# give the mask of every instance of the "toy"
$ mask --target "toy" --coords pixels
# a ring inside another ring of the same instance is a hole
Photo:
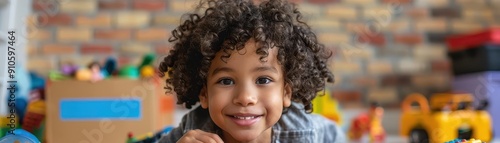
[[[128,134],[128,138],[126,143],[153,143],[160,139],[163,134],[167,134],[169,132],[174,128],[170,126],[169,126],[162,130],[154,134],[154,135],[150,132],[147,133],[137,137],[134,137],[132,133],[130,133]]]
[[[71,77],[69,76],[68,76],[58,71],[50,71],[49,74],[49,79],[53,81],[62,80],[68,79]]]
[[[400,130],[400,134],[403,136],[409,136],[410,143],[440,143],[455,139],[468,139],[473,138],[486,141],[490,141],[492,137],[491,117],[487,111],[481,110],[475,110],[470,106],[474,99],[470,94],[462,93],[439,93],[431,96],[430,107],[426,98],[426,97],[420,94],[412,94],[406,97],[402,104],[402,110]],[[418,103],[419,108],[415,109],[411,104]]]
[[[469,139],[471,140],[461,139],[457,139],[450,141],[444,143],[486,143],[481,141],[482,140]]]
[[[316,97],[312,102],[313,106],[313,113],[316,113],[322,115],[331,120],[336,122],[339,126],[340,125],[342,124],[342,120],[341,115],[339,110],[339,106],[337,100],[333,99],[329,91],[325,90],[326,91],[320,91]]]
[[[384,110],[383,109],[380,105],[376,103],[372,103],[372,104],[368,112],[366,113],[361,114],[354,118],[354,119],[351,123],[350,129],[348,130],[348,134],[349,138],[353,141],[359,141],[364,137],[362,136],[368,135],[369,137],[370,142],[384,142],[385,138],[385,131],[381,123],[382,118]]]
[[[39,100],[43,100],[45,97],[45,89],[41,88],[39,89],[35,89],[30,92],[28,102],[31,102]]]
[[[131,65],[127,65],[123,67],[122,67],[119,72],[119,76],[127,78],[135,79],[139,78],[139,72],[137,68],[137,67]]]
[[[154,76],[155,72],[155,69],[150,65],[145,65],[147,66],[143,66],[140,70],[140,73],[141,77],[146,78],[148,78]]]
[[[138,69],[141,69],[145,66],[149,66],[153,65],[154,59],[155,59],[155,55],[153,54],[148,54],[146,55],[145,55],[141,63],[138,67]]]
[[[24,98],[16,97],[15,104],[16,115],[19,117],[19,122],[22,126],[23,121],[27,111],[28,102],[28,98]]]
[[[102,66],[102,71],[105,71],[106,74],[105,75],[104,73],[105,77],[110,76],[116,74],[117,64],[115,63],[117,63],[115,59],[111,57],[109,57],[106,61],[103,67]]]
[[[95,62],[92,62],[92,63],[88,65],[89,70],[90,68],[91,74],[90,81],[92,82],[96,82],[103,79],[104,77],[101,71],[101,67],[99,63]]]
[[[26,115],[24,119],[22,128],[26,130],[26,131],[33,132],[36,128],[40,127],[41,124],[45,117],[45,102],[42,100],[39,100],[29,103],[28,108]]]
[[[487,71],[483,72],[480,72],[469,74],[457,76],[453,77],[452,86],[453,91],[461,92],[474,93],[475,102],[473,104],[477,109],[475,110],[484,110],[488,111],[491,117],[492,121],[500,121],[500,96],[498,96],[500,93],[499,87],[500,87],[500,71]],[[494,138],[500,138],[500,122],[493,122]]]
[[[5,136],[2,138],[0,138],[0,142],[3,143],[40,143],[40,142],[35,136],[28,132],[22,129],[17,129],[13,131],[15,133],[13,134],[9,134]]]
[[[33,72],[30,72],[30,76],[31,84],[30,90],[38,89],[46,87],[45,86],[45,79]]]
[[[88,69],[79,69],[76,73],[75,78],[78,80],[84,81],[88,81],[91,80],[92,76],[92,72]]]
[[[137,140],[135,137],[134,138],[132,133],[128,133],[127,137],[128,136],[126,143],[135,143]]]
[[[67,76],[74,76],[78,70],[80,68],[76,65],[72,64],[63,64],[65,65],[61,65],[60,73],[61,73]]]
[[[16,116],[13,117],[15,118],[11,118],[8,116],[0,116],[0,138],[6,135],[10,132],[12,128],[19,128],[19,118]],[[11,120],[15,123],[17,124],[11,124],[11,122],[10,124]]]

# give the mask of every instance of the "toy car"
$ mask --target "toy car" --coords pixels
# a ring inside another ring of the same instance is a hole
[[[441,143],[456,139],[469,139],[473,138],[488,142],[492,139],[492,130],[490,114],[484,110],[477,110],[472,108],[471,105],[474,99],[470,94],[460,93],[440,93],[440,94],[431,95],[430,108],[426,97],[420,94],[412,94],[406,97],[402,104],[402,110],[400,130],[400,135],[409,137],[409,141],[412,143]],[[415,102],[418,108],[412,106]]]
[[[461,139],[457,139],[450,141],[444,143],[485,143],[480,140],[470,139],[471,140]]]

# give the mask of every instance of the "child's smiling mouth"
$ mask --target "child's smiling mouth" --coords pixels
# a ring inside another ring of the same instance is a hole
[[[263,115],[253,114],[235,114],[231,115],[227,115],[236,125],[243,126],[250,126],[259,121]]]

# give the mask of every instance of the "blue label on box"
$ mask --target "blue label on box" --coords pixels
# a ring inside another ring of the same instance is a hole
[[[62,99],[60,102],[60,116],[61,120],[99,120],[103,119],[120,120],[139,120],[141,117],[141,100],[138,98],[73,98],[69,99]]]

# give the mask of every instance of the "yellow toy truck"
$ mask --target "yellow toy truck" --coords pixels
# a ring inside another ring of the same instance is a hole
[[[430,108],[427,98],[420,94],[412,94],[406,97],[402,104],[402,110],[400,126],[400,135],[407,137],[411,143],[441,143],[456,139],[470,139],[472,138],[488,142],[492,139],[492,127],[491,118],[488,112],[482,107],[474,110],[472,106],[473,98],[470,94],[462,93],[440,93],[430,96]],[[487,102],[483,102],[483,106],[487,106]]]

